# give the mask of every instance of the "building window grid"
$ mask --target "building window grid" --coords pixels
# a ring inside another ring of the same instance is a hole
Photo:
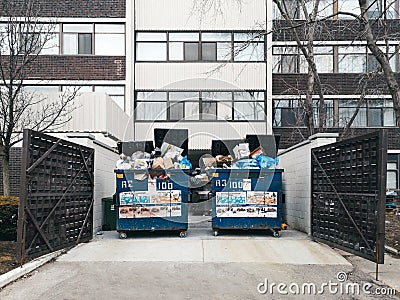
[[[59,33],[60,41],[59,54],[64,55],[108,55],[125,56],[125,23],[61,23],[59,27],[60,29]],[[113,45],[112,52],[102,52],[101,54],[97,54],[97,52],[101,52],[101,47],[96,38],[97,36],[99,41],[105,35],[111,36],[112,38],[117,37],[123,41],[117,39],[111,44],[117,44],[118,48]],[[70,41],[75,40],[76,46],[68,45],[66,36],[70,38]],[[102,27],[117,28],[113,30],[101,28]],[[102,29],[97,30],[98,27]]]
[[[362,73],[375,71],[379,66],[375,58],[368,49],[366,45],[328,45],[322,45],[314,46],[314,54],[315,60],[319,73]],[[297,46],[279,46],[273,46],[273,74],[302,74],[308,72],[307,62]],[[381,50],[387,55],[394,72],[400,70],[399,63],[400,58],[399,51],[399,45],[390,44],[387,52],[386,46],[380,45]],[[324,52],[321,49],[330,49]],[[324,61],[329,63],[329,68],[327,65]]]
[[[181,32],[157,32],[141,31],[136,33],[136,42],[135,61],[140,62],[244,62],[242,61],[262,62],[266,62],[266,39],[256,32],[207,31],[197,32],[193,31]],[[149,46],[152,45],[156,47],[157,43],[159,48],[158,57],[147,57],[148,53],[146,53],[142,47],[145,45]],[[250,38],[246,41],[240,40],[235,36],[238,34],[247,34]],[[253,51],[247,54],[251,59],[241,59],[239,54],[243,53],[249,49]],[[230,35],[229,40],[223,38],[219,38],[205,37],[213,34],[225,36]],[[262,55],[257,56],[257,51],[255,51],[260,45],[262,48]],[[197,53],[193,58],[189,50],[196,49]],[[171,36],[181,34],[186,38],[171,38]],[[196,34],[198,38],[187,38],[190,34]],[[146,35],[159,37],[155,39],[147,39]],[[212,48],[212,51],[206,51],[205,46]],[[178,48],[181,48],[181,53],[177,56]],[[240,49],[242,51],[236,50],[242,45]],[[211,52],[212,58],[208,56]],[[225,48],[229,45],[229,49]]]
[[[393,105],[390,99],[383,99],[377,98],[375,99],[367,98],[361,107],[351,127],[395,127],[395,118]],[[299,103],[299,99],[275,99],[273,102],[273,127],[304,127],[304,116],[305,112],[303,107]],[[352,116],[357,106],[358,99],[325,99],[326,121],[328,127],[341,127],[345,126]],[[315,121],[317,121],[318,113],[318,100],[313,100],[314,116]]]
[[[321,0],[318,17],[325,17],[333,16],[334,19],[352,19],[353,17],[346,15],[334,15],[340,12],[350,12],[355,14],[359,13],[359,7],[358,0]],[[304,15],[300,6],[300,1],[296,0],[285,1],[286,5],[291,18],[298,19],[304,19]],[[386,14],[386,19],[397,19],[400,17],[399,12],[399,0],[388,1],[386,3],[387,7]],[[369,14],[369,18],[379,18],[382,14],[382,7],[384,6],[385,0],[379,0],[372,4]],[[273,5],[273,19],[276,20],[283,19],[278,9],[274,3]],[[311,11],[313,3],[313,1],[306,2],[307,11]]]
[[[242,93],[246,94],[250,94],[259,93],[260,95],[250,100],[242,100],[235,98],[235,94],[242,91],[170,91],[166,92],[152,91],[136,91],[135,112],[135,121],[165,121],[165,122],[182,120],[189,121],[240,121],[265,122],[266,110],[266,95],[265,91],[248,91]],[[154,115],[149,115],[141,111],[147,109],[146,105],[153,104],[163,104],[165,112]],[[197,96],[186,99],[174,99],[170,95],[174,93],[196,93]],[[246,114],[235,108],[241,106],[238,104],[249,104],[253,110],[260,109],[250,114]],[[192,104],[192,110],[199,115],[196,116],[188,115],[186,107]],[[217,97],[207,96],[207,94],[229,94],[229,97],[215,98]],[[171,108],[181,106],[181,113],[171,112]],[[165,99],[156,99],[151,95],[163,94]],[[229,115],[221,118],[220,112],[225,112],[230,111]],[[174,118],[175,115],[181,116],[183,119]],[[211,114],[209,110],[211,107]]]

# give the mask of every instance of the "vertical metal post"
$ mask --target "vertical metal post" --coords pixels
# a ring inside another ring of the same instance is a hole
[[[21,174],[20,185],[18,218],[17,233],[17,252],[16,259],[18,263],[22,266],[24,259],[25,252],[26,224],[26,219],[25,210],[27,198],[27,176],[26,172],[29,162],[29,150],[31,131],[26,129],[25,129],[23,133],[23,144],[21,156],[22,160],[21,163]]]

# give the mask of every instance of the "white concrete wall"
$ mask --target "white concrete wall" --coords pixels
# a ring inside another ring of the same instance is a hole
[[[199,123],[187,122],[180,122],[175,124],[167,123],[135,123],[135,132],[136,140],[154,140],[154,128],[183,129],[188,129],[189,133],[189,149],[211,149],[211,140],[224,139],[241,139],[245,138],[246,134],[267,134],[267,125],[263,122],[254,122],[250,123],[246,122],[202,122],[200,126]]]
[[[200,90],[204,89],[219,90],[266,90],[266,63],[240,63],[236,64],[232,63],[224,65],[220,63],[136,63],[136,77],[135,88],[143,90],[161,89],[190,90]]]
[[[95,92],[91,93],[82,93],[74,99],[73,106],[76,108],[70,113],[71,121],[50,131],[61,132],[86,132],[97,133],[101,132],[106,134],[110,134],[116,138],[122,140],[126,139],[127,140],[132,138],[133,133],[129,125],[130,119],[129,115],[122,110],[106,93]],[[62,93],[50,93],[45,95],[47,98],[42,104],[54,102],[58,101]]]
[[[312,136],[307,140],[279,153],[279,168],[284,169],[282,187],[285,198],[283,216],[290,228],[302,231],[311,234],[311,160],[311,149],[321,146],[336,142],[337,134],[324,133],[326,134],[317,134]]]
[[[94,183],[94,194],[93,217],[93,233],[95,233],[101,229],[103,222],[103,215],[102,198],[112,196],[115,192],[115,177],[114,173],[115,165],[119,155],[110,149],[99,145],[95,136],[93,135],[82,133],[64,133],[62,134],[48,133],[54,136],[88,147],[95,149]]]
[[[253,0],[239,1],[229,0],[209,1],[187,0],[136,0],[136,29],[139,30],[236,30],[243,30],[265,27],[266,13],[266,1],[260,0]]]

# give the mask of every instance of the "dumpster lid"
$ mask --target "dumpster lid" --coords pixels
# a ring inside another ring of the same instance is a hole
[[[165,142],[179,147],[183,149],[182,156],[187,156],[188,154],[188,129],[173,129],[159,128],[155,128],[154,133],[155,147],[157,147],[161,148],[162,143]]]
[[[222,155],[227,156],[225,155],[230,155],[234,156],[233,149],[236,145],[240,144],[245,142],[244,139],[230,139],[232,140],[226,139],[228,140],[212,140],[211,156],[215,157],[218,155]]]
[[[277,152],[279,148],[280,136],[281,135],[255,135],[249,134],[247,135],[246,136],[246,142],[250,144],[249,145],[250,152],[254,151],[256,149],[260,146],[263,148],[265,154],[270,157],[274,158],[277,156]]]
[[[118,151],[119,154],[123,153],[128,156],[131,156],[134,152],[139,151],[148,152],[146,153],[151,153],[154,149],[153,141],[129,141],[127,142],[119,142],[117,143]]]

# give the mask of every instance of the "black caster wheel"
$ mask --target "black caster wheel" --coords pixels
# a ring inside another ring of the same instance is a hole
[[[119,238],[122,239],[126,239],[127,238],[127,234],[125,232],[121,232],[119,235]]]
[[[213,233],[213,234],[215,237],[218,236],[219,233],[218,230],[214,230]]]
[[[275,231],[274,230],[273,235],[275,238],[279,238],[280,236],[280,232],[279,231]]]
[[[187,232],[185,231],[181,231],[180,234],[180,238],[184,238],[187,237]]]

